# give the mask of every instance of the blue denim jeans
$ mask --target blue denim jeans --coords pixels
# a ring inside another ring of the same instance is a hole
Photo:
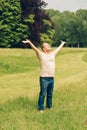
[[[54,77],[40,77],[40,90],[38,102],[38,110],[43,110],[44,108],[44,101],[46,95],[46,108],[52,108],[52,98],[54,86]]]

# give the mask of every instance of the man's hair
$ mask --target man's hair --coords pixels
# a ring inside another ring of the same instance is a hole
[[[41,46],[42,52],[43,50],[43,46],[45,43],[44,41]]]

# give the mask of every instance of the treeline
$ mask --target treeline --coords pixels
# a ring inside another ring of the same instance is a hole
[[[42,0],[1,0],[0,3],[0,47],[2,48],[6,48],[11,47],[9,48],[18,47],[29,47],[28,45],[22,44],[21,40],[28,38],[37,46],[40,46],[43,41],[45,41],[53,45],[54,46],[58,46],[61,40],[67,41],[67,46],[83,47],[87,47],[87,10],[77,10],[77,12],[72,12],[66,11],[62,12],[62,13],[57,10],[53,10],[53,9],[46,10],[45,7],[48,5]]]
[[[47,11],[47,12],[52,20],[55,24],[55,27],[54,42],[53,41],[54,45],[53,43],[54,47],[55,45],[59,45],[57,44],[59,43],[61,39],[67,41],[68,45],[68,46],[75,47],[87,47],[87,10],[85,9],[80,9],[75,12],[71,12],[67,11],[62,12],[62,13],[57,10],[58,11],[56,11],[52,9],[48,10]]]

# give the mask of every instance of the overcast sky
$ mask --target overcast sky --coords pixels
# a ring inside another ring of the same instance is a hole
[[[87,0],[42,0],[47,3],[49,4],[46,6],[46,9],[52,9],[59,10],[61,12],[67,10],[72,11],[70,12],[74,12],[78,10],[79,9],[87,9]]]

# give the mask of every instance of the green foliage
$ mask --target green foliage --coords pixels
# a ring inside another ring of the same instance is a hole
[[[55,31],[51,29],[49,29],[49,31],[48,29],[46,33],[42,33],[40,39],[41,37],[41,42],[45,42],[45,41],[49,43],[51,46],[53,42],[52,38],[53,40],[53,36]]]
[[[85,9],[81,10],[83,9],[81,9],[77,11],[76,14],[78,21],[78,32],[80,40],[85,48],[86,46],[87,48],[87,10]]]
[[[31,14],[27,17],[29,18],[25,18],[24,21],[25,23],[26,21],[26,24],[30,23],[34,23],[34,18],[35,16]]]
[[[45,32],[44,30],[44,34],[43,32],[40,37],[41,41],[42,42],[46,42],[44,41],[48,42],[51,46],[53,42],[54,31],[55,33],[54,29],[51,28],[52,24],[50,21],[43,19],[43,22],[46,27]]]
[[[53,18],[55,16],[59,16],[61,13],[57,10],[51,9],[50,9],[46,10],[46,11],[49,16],[49,17]]]
[[[74,12],[65,11],[61,13],[57,11],[53,10],[49,10],[47,11],[50,16],[52,20],[55,24],[55,29],[54,42],[54,46],[55,44],[57,46],[60,42],[60,40],[64,40],[68,42],[68,46],[81,47],[87,47],[87,10],[85,9],[79,9],[81,10],[77,10],[74,14]]]
[[[51,27],[51,22],[45,19],[43,19],[43,24],[49,26],[47,27]]]
[[[21,20],[21,11],[20,0],[16,1],[15,0],[9,1],[11,0],[5,1],[7,0],[1,0],[0,3],[0,20],[1,18],[0,25],[0,47],[13,47],[20,42],[22,38],[26,38],[27,37],[29,33],[28,34],[28,29],[27,25],[23,24]]]
[[[55,22],[55,25],[58,21],[61,15],[61,13],[57,10],[51,9],[46,10],[47,13],[52,20],[54,24]]]

